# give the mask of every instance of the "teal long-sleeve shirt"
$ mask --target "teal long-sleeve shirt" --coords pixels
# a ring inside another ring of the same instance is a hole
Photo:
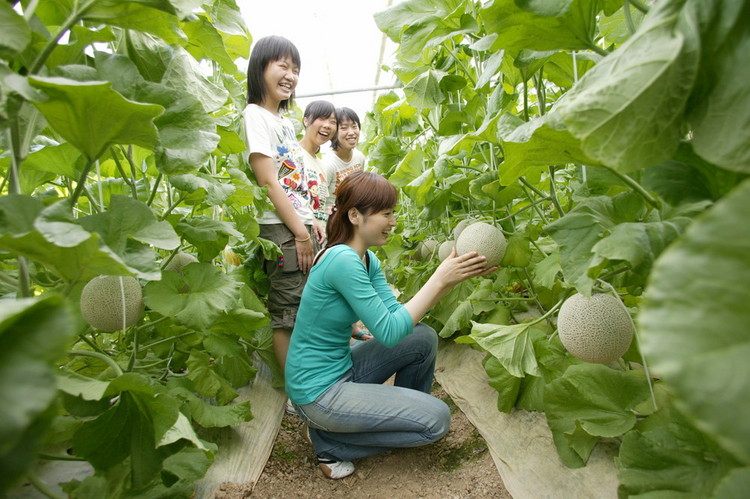
[[[410,314],[396,299],[386,281],[378,258],[369,250],[369,271],[355,250],[343,243],[331,248],[311,270],[302,295],[287,357],[285,372],[287,394],[294,403],[304,405],[314,401],[352,367],[350,341],[352,324],[361,320],[376,340],[389,347],[394,346],[413,331],[413,322]]]

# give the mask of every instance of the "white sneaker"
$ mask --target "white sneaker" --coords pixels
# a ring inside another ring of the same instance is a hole
[[[355,468],[352,462],[348,461],[336,461],[319,457],[318,460],[320,468],[325,476],[331,479],[341,479],[354,474]]]
[[[285,408],[286,413],[293,415],[297,415],[296,409],[295,408],[290,399],[287,399],[286,403]]]

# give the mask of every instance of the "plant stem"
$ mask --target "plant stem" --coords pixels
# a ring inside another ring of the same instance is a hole
[[[153,189],[152,190],[148,200],[146,204],[150,207],[152,204],[156,196],[160,182],[162,178],[162,173],[160,172],[157,176],[156,180],[155,180]]]
[[[33,486],[43,495],[51,499],[65,499],[65,496],[60,495],[54,491],[37,476],[31,471],[27,471],[26,476]]]
[[[121,376],[123,372],[119,365],[110,357],[106,355],[96,352],[88,351],[74,350],[68,352],[68,355],[77,356],[84,356],[96,358],[104,362],[110,366],[116,374],[116,376]]]
[[[106,355],[106,353],[96,342],[91,340],[87,337],[86,338],[85,333],[79,335],[79,338],[87,344],[96,351],[103,355]]]
[[[89,173],[94,164],[92,161],[88,161],[83,171],[80,176],[74,192],[70,199],[70,203],[71,207],[75,207],[78,199],[83,191]]]
[[[186,196],[187,195],[182,195],[182,196],[165,210],[161,217],[162,220],[166,219],[166,217],[170,214],[172,210],[178,206],[183,200]]]
[[[531,202],[532,203],[512,213],[507,216],[497,220],[498,223],[501,223],[505,221],[509,220],[513,218],[519,214],[529,209],[534,208],[536,209],[537,205],[543,202],[551,200],[548,196],[539,200]],[[538,212],[541,216],[544,221],[543,215]]]
[[[19,128],[18,117],[10,121],[10,126],[6,133],[11,150],[11,166],[9,174],[9,193],[21,195],[20,178],[20,165],[23,159],[20,147],[19,136]],[[28,297],[32,296],[31,289],[31,281],[28,266],[28,261],[24,256],[18,255],[17,259],[19,275],[18,276],[18,296],[23,297]]]
[[[625,1],[631,4],[631,5],[643,13],[646,14],[649,12],[649,8],[640,0],[627,0]]]
[[[553,204],[558,212],[560,218],[564,217],[565,213],[562,208],[557,197],[555,182],[555,166],[549,166],[549,175],[550,195]]]
[[[528,122],[530,118],[529,119],[528,100],[528,84],[527,80],[524,80],[523,87],[523,91],[524,113],[524,121]]]
[[[635,33],[636,29],[635,30],[635,25],[633,21],[632,16],[630,9],[630,4],[629,0],[623,0],[624,5],[623,6],[623,10],[626,23],[628,30],[631,35]]]
[[[595,44],[596,43],[590,42],[592,43],[588,43],[588,47],[593,51],[600,55],[605,56],[609,55],[609,52]]]
[[[57,45],[57,44],[60,39],[72,26],[78,22],[88,9],[92,7],[98,0],[88,0],[83,4],[79,10],[72,12],[69,16],[63,23],[54,37],[50,39],[31,65],[29,71],[30,74],[35,74],[39,72],[44,65],[47,59]]]
[[[657,210],[661,208],[661,203],[649,193],[636,181],[627,175],[623,174],[612,168],[604,166],[620,179],[635,191],[643,197],[645,201]]]
[[[132,194],[133,198],[137,200],[137,194],[136,187],[129,177],[128,177],[123,168],[117,156],[116,151],[113,147],[110,147],[111,154],[118,170],[121,176],[125,182],[131,189]]]
[[[59,461],[69,461],[82,462],[86,462],[86,460],[82,458],[73,456],[63,455],[54,455],[42,453],[36,455],[38,458],[46,460]]]

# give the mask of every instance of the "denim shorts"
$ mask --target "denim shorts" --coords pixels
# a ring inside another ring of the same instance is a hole
[[[270,316],[270,327],[276,329],[293,329],[303,289],[308,275],[301,272],[297,263],[297,254],[294,234],[289,230],[285,224],[266,224],[260,226],[260,237],[272,241],[281,249],[282,255],[274,260],[263,260],[263,267],[269,279],[270,287],[267,305]],[[317,243],[312,232],[312,226],[306,226],[313,242],[313,250],[317,251]]]

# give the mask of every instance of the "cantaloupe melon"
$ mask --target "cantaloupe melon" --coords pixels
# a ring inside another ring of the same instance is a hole
[[[449,240],[444,242],[439,246],[438,251],[438,256],[441,261],[445,260],[451,253],[452,250],[455,246],[455,241]]]
[[[505,237],[501,230],[490,224],[483,222],[475,222],[464,229],[456,240],[456,248],[458,256],[473,251],[487,258],[487,266],[492,266],[499,265],[503,258],[507,245]]]
[[[419,252],[422,260],[429,260],[432,256],[436,250],[438,246],[438,241],[431,239],[429,240],[423,241],[419,247]]]
[[[453,231],[454,240],[456,240],[459,236],[462,231],[469,225],[475,222],[476,221],[470,218],[466,218],[458,222],[454,228]]]
[[[130,276],[98,276],[88,282],[82,291],[80,302],[80,308],[83,319],[94,328],[108,332],[117,331],[123,329],[123,307],[125,314],[124,326],[129,327],[140,320],[144,311],[141,286],[135,278]]]
[[[609,294],[593,294],[590,299],[578,293],[566,300],[559,311],[557,324],[560,339],[566,349],[574,356],[585,361],[595,363],[609,363],[621,357],[629,348],[634,332],[633,324],[626,309],[619,299]]]
[[[189,253],[179,252],[173,257],[165,267],[164,270],[168,270],[176,272],[181,273],[184,267],[191,263],[200,262],[197,258]]]

